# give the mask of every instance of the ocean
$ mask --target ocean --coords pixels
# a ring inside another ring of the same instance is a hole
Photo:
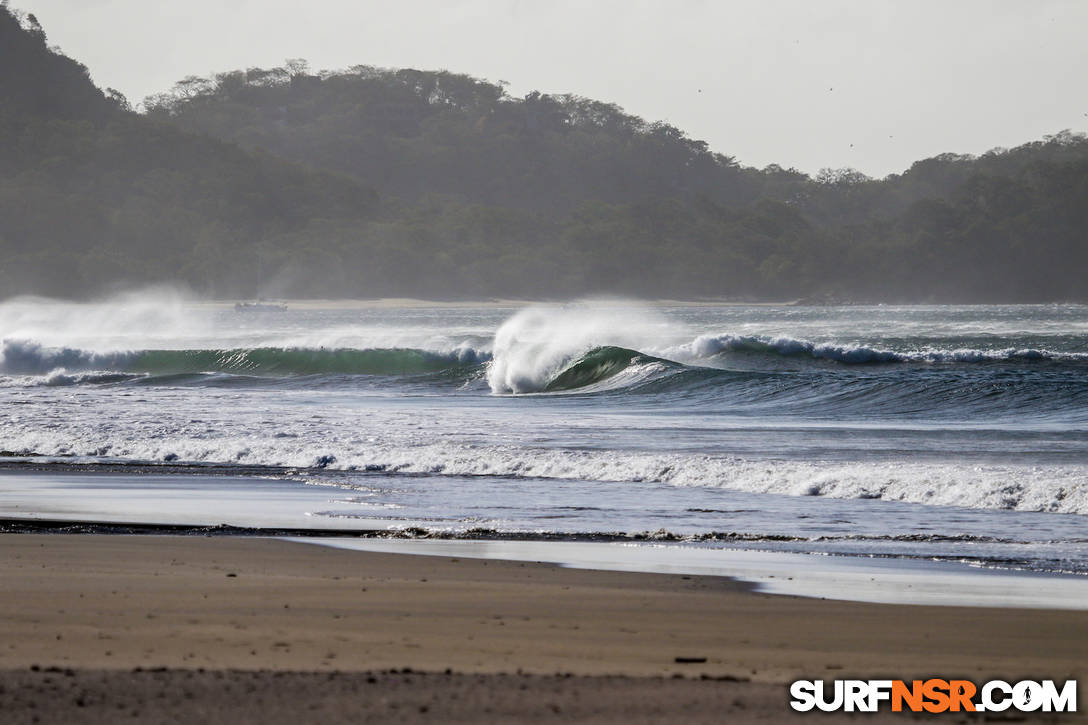
[[[908,562],[939,561],[986,569],[1088,575],[1088,305],[805,307],[590,300],[563,304],[287,303],[286,308],[214,304],[160,291],[128,294],[90,305],[24,298],[0,304],[0,517],[380,531],[405,537],[630,541]]]

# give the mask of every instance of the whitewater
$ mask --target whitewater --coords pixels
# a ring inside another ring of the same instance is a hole
[[[305,488],[308,525],[344,528],[346,522],[397,531],[569,536],[649,532],[690,541],[730,541],[794,551],[937,557],[1054,571],[1088,572],[1088,307],[1082,305],[805,307],[782,305],[645,304],[614,300],[532,305],[288,303],[287,309],[240,309],[153,290],[83,305],[28,297],[0,302],[0,465],[41,469],[243,470]],[[261,496],[247,502],[259,519]],[[18,505],[34,507],[33,491]]]

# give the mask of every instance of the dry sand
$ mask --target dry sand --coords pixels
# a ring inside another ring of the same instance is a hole
[[[974,680],[1083,677],[1088,671],[1088,612],[879,605],[762,595],[728,579],[561,569],[552,565],[353,552],[272,540],[218,537],[82,536],[0,534],[0,710],[14,722],[185,721],[336,722],[374,718],[384,721],[575,720],[600,722],[681,721],[779,721],[791,717],[785,683],[795,678],[955,676]],[[677,663],[678,656],[706,662]]]

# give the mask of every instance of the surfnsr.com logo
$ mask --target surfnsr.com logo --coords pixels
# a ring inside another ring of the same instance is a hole
[[[817,709],[823,711],[874,712],[887,705],[894,712],[1002,712],[1010,709],[1025,712],[1076,712],[1077,680],[1067,680],[1060,687],[1052,680],[1008,682],[1000,680],[991,680],[979,686],[968,680],[930,678],[926,680],[838,680],[826,683],[820,680],[797,680],[790,685],[791,706],[795,711],[805,712]]]

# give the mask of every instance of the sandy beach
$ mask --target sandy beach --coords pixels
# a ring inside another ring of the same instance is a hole
[[[601,722],[684,715],[684,721],[720,721],[725,710],[745,719],[788,719],[786,683],[794,679],[956,676],[972,679],[1083,678],[1088,667],[1088,612],[880,605],[758,594],[727,578],[574,570],[541,564],[344,551],[277,540],[223,537],[13,535],[0,535],[0,643],[0,707],[20,721],[97,721],[107,713],[152,713],[236,712],[242,691],[250,719],[269,721],[321,707],[327,721],[396,710],[399,720],[474,720],[488,709],[495,719],[555,719],[558,711],[577,720]]]

